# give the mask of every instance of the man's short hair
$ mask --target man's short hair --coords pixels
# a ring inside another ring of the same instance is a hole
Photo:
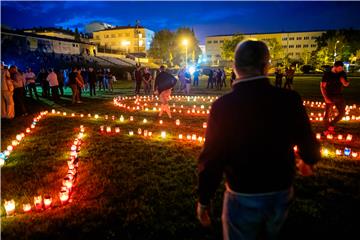
[[[161,71],[165,71],[165,66],[163,65],[161,65],[160,68]]]
[[[344,65],[342,61],[336,61],[334,64],[335,67],[339,67],[339,66],[343,67]]]
[[[241,72],[248,72],[252,71],[257,70],[263,71],[269,62],[270,58],[270,54],[267,46],[264,42],[260,41],[251,40],[247,40],[239,43],[235,49],[234,64],[236,69]]]

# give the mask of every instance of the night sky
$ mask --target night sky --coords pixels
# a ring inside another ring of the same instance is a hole
[[[293,31],[320,30],[354,27],[359,29],[360,23],[360,2],[203,2],[135,2],[75,2],[71,1],[61,2],[5,2],[1,1],[1,24],[14,28],[29,28],[37,26],[47,27],[54,26],[73,29],[77,26],[82,32],[85,24],[95,21],[99,21],[120,26],[129,24],[134,25],[138,18],[142,25],[155,31],[166,29],[174,30],[179,27],[185,26],[194,28],[196,34],[201,43],[204,43],[205,37],[211,35],[239,33]]]

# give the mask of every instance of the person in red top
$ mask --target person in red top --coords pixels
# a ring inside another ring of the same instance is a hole
[[[336,61],[330,72],[325,72],[322,78],[322,82],[320,84],[320,88],[326,104],[325,109],[324,124],[327,129],[324,133],[326,135],[334,132],[334,127],[337,122],[340,121],[345,114],[345,103],[344,98],[342,92],[344,87],[348,87],[350,83],[347,79],[346,74],[343,69],[343,61]],[[339,113],[336,116],[333,120],[329,121],[329,117],[331,110],[334,105]]]

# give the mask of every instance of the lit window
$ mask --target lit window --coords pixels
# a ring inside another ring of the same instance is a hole
[[[218,43],[218,41],[216,40],[214,40],[213,43]]]
[[[296,45],[296,48],[301,48],[301,45]]]
[[[284,41],[285,41],[289,38],[285,37],[281,39],[283,40]]]
[[[211,44],[213,42],[210,40],[206,42],[209,44]]]
[[[290,37],[289,40],[294,40],[294,37]]]
[[[299,40],[302,40],[302,37],[298,37],[295,39]]]
[[[308,48],[308,44],[304,44],[303,47],[304,48]]]
[[[224,40],[220,40],[220,43],[224,43]]]
[[[304,40],[309,40],[309,36],[305,36],[307,37],[304,37]]]

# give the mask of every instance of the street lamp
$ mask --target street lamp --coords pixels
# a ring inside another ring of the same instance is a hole
[[[187,55],[188,55],[187,50],[188,52],[188,40],[186,39],[184,39],[183,42],[182,42],[185,47],[186,51],[186,57],[185,56],[186,64],[186,68],[187,66],[187,60],[188,56]]]
[[[337,44],[341,41],[337,40],[335,44],[334,51],[334,64],[336,61],[337,53],[336,52],[336,48]]]

